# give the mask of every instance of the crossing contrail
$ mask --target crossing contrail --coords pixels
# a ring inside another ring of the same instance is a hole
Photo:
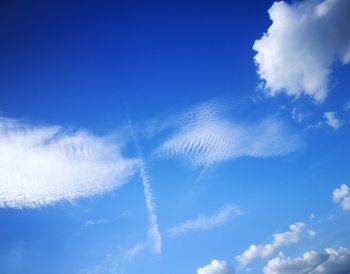
[[[139,170],[139,175],[142,182],[146,205],[148,218],[148,238],[149,242],[152,252],[157,253],[157,254],[161,253],[161,241],[162,243],[161,235],[159,231],[158,223],[157,219],[156,208],[150,182],[150,178],[147,172],[146,164],[142,155],[141,149],[137,141],[137,139],[133,129],[129,113],[127,108],[125,104],[125,106],[127,117],[129,130],[135,146],[138,157],[140,161]]]

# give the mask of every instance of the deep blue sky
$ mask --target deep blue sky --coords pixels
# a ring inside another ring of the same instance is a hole
[[[253,59],[252,42],[267,28],[269,21],[266,11],[271,3],[267,1],[260,3],[252,1],[220,1],[215,4],[211,1],[105,1],[81,3],[72,1],[36,2],[7,1],[2,3],[1,14],[1,78],[1,110],[17,116],[24,116],[35,107],[33,115],[38,119],[51,121],[55,123],[77,123],[86,126],[110,127],[124,118],[115,110],[122,108],[121,102],[127,102],[131,108],[142,109],[142,115],[148,117],[171,107],[175,109],[181,106],[208,99],[219,94],[239,96],[255,89],[257,81]],[[157,111],[150,106],[157,105]]]

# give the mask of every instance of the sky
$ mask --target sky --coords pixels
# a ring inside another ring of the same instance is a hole
[[[350,10],[350,2],[346,0],[262,1],[181,1],[15,1],[0,2],[0,273],[103,274],[245,274],[345,274],[350,273]]]

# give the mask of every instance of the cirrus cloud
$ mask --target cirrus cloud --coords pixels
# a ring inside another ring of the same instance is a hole
[[[241,157],[253,157],[262,158],[286,155],[302,147],[302,142],[300,136],[290,131],[286,125],[279,119],[275,117],[270,117],[253,124],[248,124],[238,123],[230,119],[223,113],[216,111],[212,111],[213,107],[209,108],[204,104],[195,108],[195,111],[191,111],[180,117],[176,123],[174,132],[163,141],[154,152],[154,154],[162,157],[183,159],[193,167],[203,167],[219,163],[224,161]]]
[[[236,206],[232,204],[230,204],[221,208],[219,211],[212,215],[200,215],[196,218],[188,220],[181,224],[173,227],[169,231],[170,235],[174,236],[178,236],[186,233],[190,231],[200,231],[209,230],[217,227],[222,225],[234,216],[242,214],[241,210]]]

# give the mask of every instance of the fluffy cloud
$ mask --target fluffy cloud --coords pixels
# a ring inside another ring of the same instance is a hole
[[[106,192],[121,186],[138,169],[139,161],[134,159],[127,159],[122,156],[119,145],[108,138],[97,137],[85,131],[69,132],[58,126],[34,126],[18,121],[0,117],[0,207],[11,207],[16,208],[37,207],[55,203],[64,200],[71,200],[83,197],[87,197]]]
[[[288,95],[298,97],[304,94],[310,96],[317,102],[323,102],[328,92],[328,79],[331,72],[331,65],[339,59],[344,65],[350,63],[350,2],[346,0],[329,0],[319,1],[307,0],[290,4],[283,1],[275,2],[268,11],[272,24],[262,38],[255,41],[253,48],[257,53],[254,58],[257,65],[260,78],[264,81],[265,87],[271,96],[283,92]]]
[[[240,210],[236,206],[232,205],[227,205],[219,210],[216,214],[208,216],[209,215],[200,215],[196,218],[187,221],[170,229],[169,233],[173,236],[177,236],[186,233],[190,231],[196,231],[209,230],[224,224],[226,222],[231,218],[239,214],[242,214]]]
[[[245,251],[240,255],[236,256],[236,260],[239,262],[242,267],[246,266],[251,260],[257,257],[266,257],[270,255],[281,247],[281,246],[288,245],[299,242],[301,235],[304,231],[306,226],[304,223],[296,223],[289,226],[290,230],[282,233],[277,233],[273,235],[273,241],[265,245],[257,245],[253,244]]]
[[[341,186],[333,191],[333,201],[335,202],[339,202],[344,198],[348,196],[349,196],[349,191],[350,191],[349,187],[345,184],[342,184]]]
[[[210,264],[198,269],[197,272],[197,274],[233,274],[236,272],[224,261],[219,261],[214,259]]]
[[[338,188],[333,191],[333,201],[336,203],[340,203],[342,208],[345,210],[350,210],[350,190],[349,188],[345,183]]]
[[[169,137],[155,150],[155,154],[164,157],[171,157],[183,159],[193,166],[198,167],[207,166],[231,159],[245,156],[252,157],[269,157],[285,155],[294,151],[301,147],[301,143],[299,137],[289,131],[279,119],[275,118],[270,118],[266,119],[261,122],[251,125],[238,124],[230,120],[224,115],[216,111],[208,110],[206,104],[198,107],[193,111],[187,113],[176,122],[175,132]]]
[[[337,249],[327,248],[324,253],[319,253],[312,251],[304,253],[301,257],[294,258],[286,257],[282,255],[268,261],[267,265],[264,267],[263,272],[266,274],[331,274],[350,273],[350,249],[341,247]]]
[[[333,128],[334,129],[339,129],[337,128],[341,127],[342,123],[337,117],[336,113],[334,112],[325,112],[324,115],[325,120],[326,124]]]

